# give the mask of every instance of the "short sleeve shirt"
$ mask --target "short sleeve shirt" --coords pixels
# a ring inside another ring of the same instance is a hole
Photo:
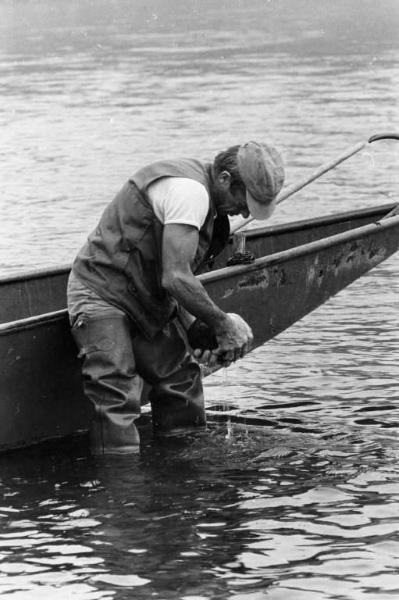
[[[207,190],[204,185],[193,179],[177,177],[163,177],[150,185],[147,191],[148,197],[156,216],[162,224],[183,224],[195,226],[199,231],[204,224],[209,208],[210,199]]]

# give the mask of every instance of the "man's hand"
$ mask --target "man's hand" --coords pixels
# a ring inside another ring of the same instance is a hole
[[[234,313],[227,313],[226,318],[216,330],[216,336],[218,344],[218,348],[212,352],[217,356],[217,361],[225,366],[229,365],[233,362],[242,357],[251,349],[253,341],[253,334],[249,325],[238,315]]]
[[[248,324],[238,315],[233,313],[228,313],[222,324],[217,328],[218,333],[216,336],[217,347],[215,349],[213,344],[209,344],[209,348],[197,348],[193,345],[195,358],[211,367],[221,364],[224,366],[228,366],[239,358],[242,358],[251,348],[253,340],[253,336],[252,331]]]

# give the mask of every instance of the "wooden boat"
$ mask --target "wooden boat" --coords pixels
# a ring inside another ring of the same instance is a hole
[[[262,344],[290,326],[398,250],[399,242],[399,215],[387,216],[396,205],[388,205],[287,224],[245,231],[246,249],[257,257],[253,263],[225,267],[227,258],[232,252],[234,239],[218,257],[213,269],[199,276],[210,295],[223,310],[238,313],[249,322],[254,332],[254,348]],[[90,416],[90,407],[82,392],[80,370],[74,344],[69,331],[66,307],[66,285],[69,267],[36,271],[0,279],[0,450],[8,450],[54,438],[63,437],[86,431]]]

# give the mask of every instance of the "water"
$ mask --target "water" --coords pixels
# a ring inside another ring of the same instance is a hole
[[[0,594],[13,600],[43,598],[148,598],[274,600],[388,599],[398,596],[399,536],[398,404],[397,365],[399,356],[397,256],[392,258],[308,317],[230,369],[206,379],[206,395],[212,418],[207,433],[160,446],[146,430],[140,457],[96,461],[80,446],[23,453],[1,458]],[[182,154],[208,158],[227,145],[252,139],[273,141],[284,153],[288,184],[375,132],[399,130],[398,97],[399,4],[394,0],[339,0],[209,1],[180,0],[48,2],[0,0],[0,115],[1,125],[0,274],[6,275],[32,268],[69,263],[106,204],[134,169],[153,159]],[[393,201],[397,198],[399,144],[380,141],[280,206],[273,223]]]

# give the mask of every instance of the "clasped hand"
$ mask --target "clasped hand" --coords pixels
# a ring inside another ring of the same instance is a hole
[[[240,316],[234,313],[228,313],[226,320],[216,334],[217,346],[215,349],[202,349],[196,348],[193,353],[195,358],[200,362],[210,367],[214,367],[220,365],[227,367],[238,359],[243,357],[252,347],[253,335],[251,328]]]

